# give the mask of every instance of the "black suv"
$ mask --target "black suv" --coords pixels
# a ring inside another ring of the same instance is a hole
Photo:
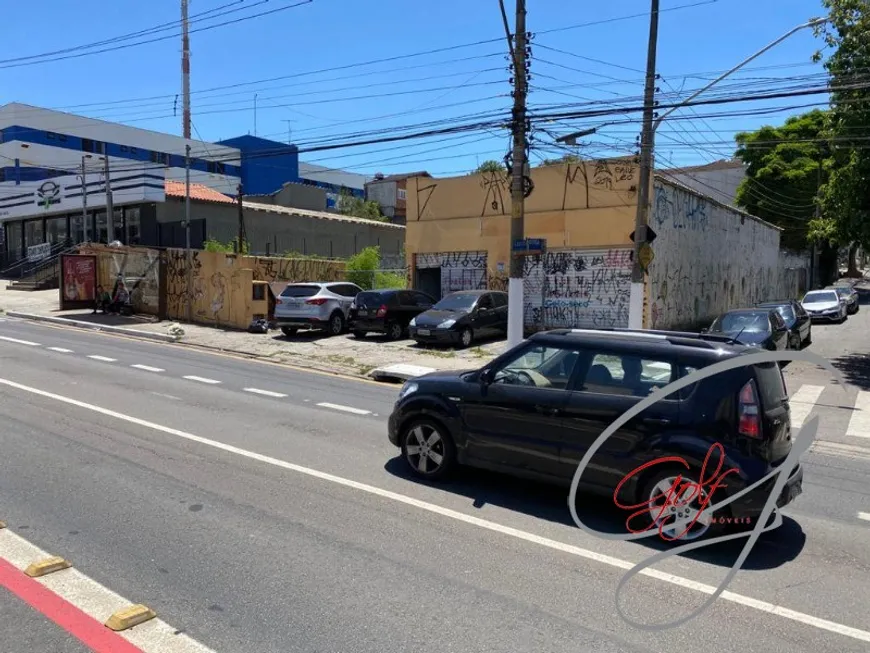
[[[349,315],[350,327],[355,337],[362,338],[369,332],[384,333],[392,340],[398,340],[406,334],[411,320],[432,307],[436,299],[420,291],[389,289],[359,292],[351,306]]]
[[[557,330],[536,334],[479,370],[431,373],[405,382],[389,420],[389,439],[416,476],[431,480],[442,478],[458,463],[569,486],[584,453],[607,427],[640,400],[685,375],[719,361],[758,351],[721,336],[617,329],[613,330]],[[723,469],[731,468],[725,487],[715,491],[711,504],[754,483],[783,463],[792,446],[790,409],[783,377],[777,363],[740,367],[700,381],[660,400],[619,429],[598,450],[581,477],[580,489],[614,498],[616,488],[620,505],[658,504],[667,488],[684,481],[709,484],[715,465],[711,461],[700,479],[706,456],[719,444],[724,452]],[[696,523],[681,539],[694,539],[709,533],[718,523],[748,523],[759,516],[775,482],[776,477],[727,506],[728,514],[712,516],[695,502]],[[801,493],[803,470],[797,465],[777,503],[782,507]],[[681,458],[688,464],[664,464],[658,459],[671,456]],[[644,472],[632,473],[649,464]]]

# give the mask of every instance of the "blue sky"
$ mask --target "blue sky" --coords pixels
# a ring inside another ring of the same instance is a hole
[[[395,129],[439,121],[452,125],[476,120],[472,115],[507,111],[510,103],[505,40],[497,0],[442,0],[427,4],[404,0],[314,0],[309,3],[231,25],[191,33],[194,136],[209,141],[255,132],[254,98],[257,94],[256,134],[286,142],[289,128],[299,148],[352,140],[355,133]],[[39,0],[38,7],[20,1],[4,7],[4,35],[0,66],[0,103],[18,101],[172,133],[181,133],[180,39],[165,31],[166,40],[93,55],[22,66],[20,58],[96,42],[178,20],[179,0]],[[534,34],[530,106],[537,111],[565,110],[589,102],[641,96],[649,17],[626,18],[649,11],[649,0],[625,0],[613,3],[560,0],[528,0],[528,27]],[[662,0],[658,60],[661,92],[673,97],[690,92],[795,26],[823,13],[819,0]],[[301,154],[301,160],[371,174],[425,169],[436,175],[461,174],[485,159],[502,158],[508,146],[506,132],[494,130]],[[733,152],[733,133],[780,121],[823,97],[812,96],[682,110],[661,127],[656,143],[659,166],[705,163]],[[809,29],[794,35],[721,85],[719,93],[755,93],[784,85],[784,78],[797,77],[794,86],[819,86],[823,69],[809,62],[819,43]],[[634,113],[629,122],[623,117],[546,124],[535,135],[533,161],[558,155],[551,137],[617,119],[583,141],[579,153],[590,157],[631,152],[639,127]],[[300,0],[190,0],[191,30],[294,4]],[[371,65],[354,64],[479,42],[491,42]],[[225,16],[197,19],[197,15],[224,6]],[[721,115],[770,108],[768,115]]]

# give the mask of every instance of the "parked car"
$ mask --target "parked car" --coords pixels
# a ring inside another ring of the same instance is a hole
[[[828,287],[837,292],[841,299],[845,300],[848,315],[857,313],[859,309],[859,295],[852,285],[848,284],[836,284]]]
[[[380,290],[363,291],[356,296],[350,310],[350,328],[355,336],[359,338],[365,337],[368,332],[386,333],[391,340],[398,340],[406,333],[410,321],[421,313],[431,308],[437,302],[434,298],[423,292],[411,290],[384,289]]]
[[[324,330],[331,335],[339,335],[345,331],[350,307],[354,299],[362,290],[358,285],[344,282],[289,283],[276,299],[274,323],[287,336],[292,336],[301,328]]]
[[[508,317],[508,296],[506,292],[482,290],[459,291],[448,294],[428,310],[422,313],[412,320],[409,325],[409,336],[419,343],[436,344],[456,344],[467,348],[477,338],[507,334]]]
[[[388,423],[388,437],[413,475],[428,480],[442,479],[458,465],[484,468],[568,487],[585,452],[611,423],[651,392],[713,363],[751,353],[753,349],[710,335],[614,330],[561,330],[537,333],[478,370],[433,372],[404,383]],[[631,475],[618,494],[621,505],[655,504],[679,477],[699,486],[706,453],[717,443],[723,447],[727,466],[738,469],[712,497],[712,504],[759,481],[783,462],[792,448],[789,398],[779,366],[773,363],[738,367],[700,381],[661,400],[619,429],[596,453],[580,480],[580,489],[612,501],[619,482]],[[760,516],[775,479],[770,479],[716,515],[751,519]],[[716,528],[711,516],[694,503],[690,508],[699,519],[682,540],[699,538]],[[791,473],[777,505],[786,505],[801,491],[803,471],[799,465]],[[660,464],[665,455],[685,459],[687,466]],[[649,464],[649,473],[631,476],[632,471]],[[663,516],[665,532],[672,514]]]
[[[811,319],[816,321],[843,322],[847,319],[847,309],[845,300],[834,290],[814,290],[807,293],[801,301],[802,305],[809,315]]]
[[[788,349],[790,344],[790,334],[787,325],[777,310],[765,308],[755,308],[751,309],[741,309],[729,311],[717,317],[706,332],[712,334],[718,334],[727,336],[744,345],[756,347],[760,347],[774,351]]]
[[[812,343],[812,323],[810,317],[798,300],[791,299],[789,300],[771,301],[759,303],[757,308],[767,308],[777,311],[789,330],[791,349],[800,350]]]

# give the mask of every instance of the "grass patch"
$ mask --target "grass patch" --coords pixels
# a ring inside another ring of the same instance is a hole
[[[485,351],[482,347],[478,346],[470,350],[471,354],[476,357],[481,358],[489,357],[491,355]]]
[[[452,351],[448,351],[432,350],[426,349],[421,353],[432,356],[440,358],[456,358],[456,352],[451,350]]]
[[[326,357],[328,361],[342,365],[353,366],[359,365],[354,357],[350,356],[333,354]]]

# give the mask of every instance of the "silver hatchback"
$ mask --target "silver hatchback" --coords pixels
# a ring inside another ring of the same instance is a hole
[[[276,299],[274,322],[286,336],[293,336],[300,328],[324,330],[331,335],[339,335],[345,331],[351,304],[358,293],[362,292],[361,288],[354,284],[345,282],[310,282],[306,283],[290,283]]]

